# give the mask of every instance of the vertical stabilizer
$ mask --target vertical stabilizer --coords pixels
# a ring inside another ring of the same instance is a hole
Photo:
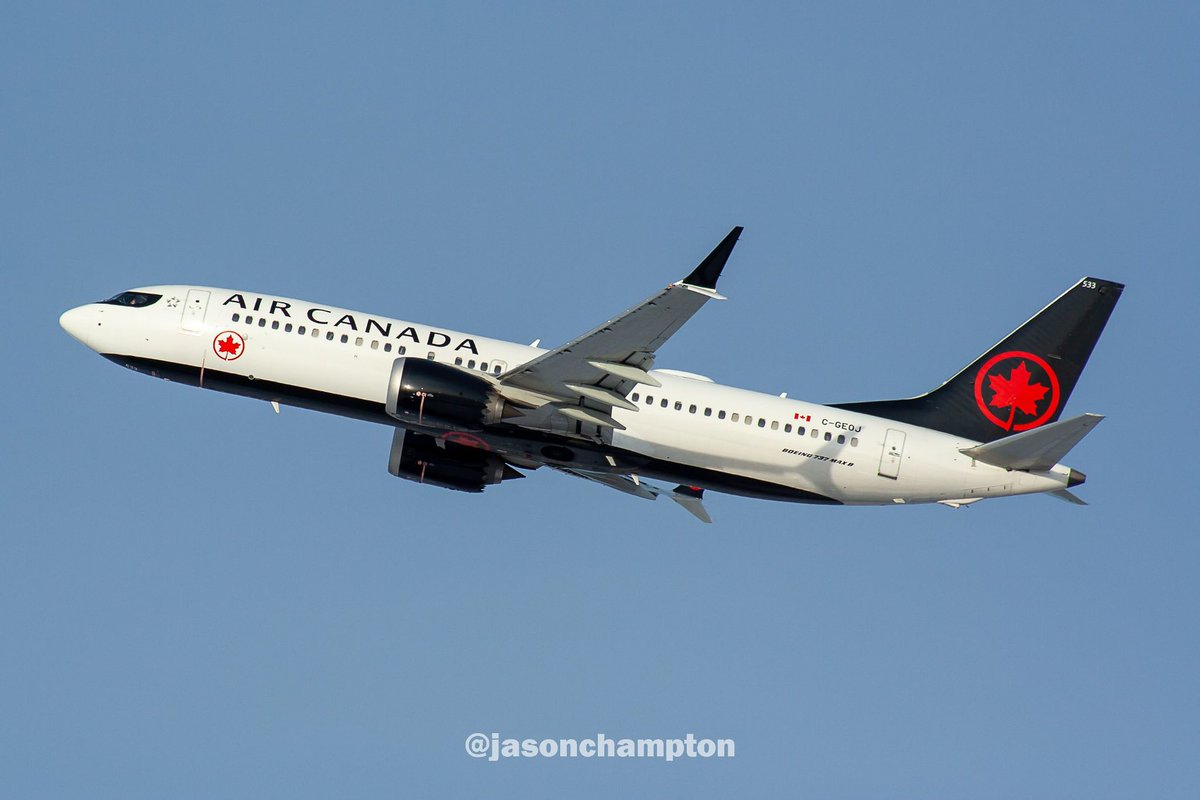
[[[1057,299],[938,388],[923,395],[909,399],[836,404],[836,407],[930,428],[984,443],[1057,421],[1122,292],[1125,285],[1090,277],[1084,278]]]

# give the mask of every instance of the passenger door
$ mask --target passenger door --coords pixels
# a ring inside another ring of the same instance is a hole
[[[898,478],[906,436],[904,432],[896,429],[888,429],[885,438],[878,474],[882,476],[894,479]]]
[[[196,289],[188,290],[182,314],[181,329],[185,332],[195,334],[202,332],[210,292]]]

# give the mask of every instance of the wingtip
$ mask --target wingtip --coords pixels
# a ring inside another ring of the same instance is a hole
[[[702,522],[712,524],[712,519],[703,503],[704,490],[696,486],[679,485],[668,494],[674,501]]]
[[[717,282],[743,230],[743,226],[735,226],[717,246],[710,253],[681,283],[709,290],[715,290]]]

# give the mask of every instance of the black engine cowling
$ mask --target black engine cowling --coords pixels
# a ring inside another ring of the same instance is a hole
[[[478,431],[500,419],[504,403],[488,380],[449,365],[428,360],[413,358],[399,358],[394,361],[388,385],[386,410],[389,415],[411,426],[437,430]]]
[[[506,479],[525,477],[493,453],[449,442],[440,447],[434,437],[397,428],[395,432],[389,462],[389,472],[396,477],[459,491],[478,493],[488,486],[497,484]]]

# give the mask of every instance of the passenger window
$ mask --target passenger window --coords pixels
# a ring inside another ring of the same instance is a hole
[[[500,375],[502,371],[501,364],[497,363],[493,365],[493,373],[496,375]]]
[[[346,343],[350,340],[347,334],[342,334],[340,338],[341,343]]]
[[[679,400],[674,403],[674,408],[677,412],[678,411],[682,410],[682,404]]]
[[[364,338],[362,337],[357,337],[355,343],[356,346],[362,346],[364,342]]]
[[[297,331],[299,335],[303,336],[305,335],[307,331],[306,326],[303,326],[303,325],[298,327]]]
[[[253,317],[248,315],[245,318],[245,322],[248,326],[253,324]]]
[[[370,345],[371,349],[376,350],[379,348],[379,341],[377,340],[372,340]]]
[[[744,417],[744,424],[749,425],[753,425],[753,417],[749,415]],[[762,423],[762,420],[759,421]],[[761,423],[760,426],[761,428]]]
[[[392,343],[388,342],[385,342],[383,348],[385,353],[386,352],[391,352],[392,348]]]
[[[668,399],[664,398],[660,400],[660,406],[663,408],[667,408],[669,404],[669,403]]]
[[[433,351],[429,351],[427,355],[427,360],[431,360],[431,361],[436,359],[436,353]]]
[[[311,329],[311,336],[314,338],[319,338],[320,333],[319,329],[315,328]]]
[[[285,328],[284,329],[285,333],[291,333],[293,330],[293,324],[289,322],[285,324]]]
[[[280,326],[280,324],[277,320],[273,320],[271,326],[273,330],[278,330]]]
[[[778,421],[772,421],[771,426],[771,430],[776,431],[779,429],[779,425]]]
[[[237,323],[240,319],[240,314],[236,312],[232,314],[232,321]]]
[[[824,440],[828,442],[832,440],[832,434],[829,432],[825,432],[824,436]]]
[[[260,328],[265,327],[266,323],[266,318],[259,318],[258,325]]]
[[[638,402],[640,399],[640,394],[636,392],[631,395],[631,401],[634,402]]]
[[[335,336],[334,332],[330,331],[326,333],[326,337],[327,341],[333,341],[335,337]]]
[[[468,361],[468,368],[470,369],[474,369],[476,365],[476,363],[474,359],[472,359]]]
[[[725,410],[719,410],[718,413],[718,419],[722,419],[722,420],[726,418],[726,414]]]
[[[454,363],[456,366],[460,366],[464,363],[462,357],[456,357]]]
[[[689,406],[689,413],[693,414],[697,413],[697,406],[693,404]]]
[[[790,423],[786,423],[784,427],[784,432],[787,433],[791,433],[792,431],[792,426]]]
[[[488,371],[488,362],[481,362],[480,367],[481,371],[486,372]]]
[[[858,445],[858,438],[856,437],[852,437],[850,441],[851,446],[853,447],[857,447]]]
[[[846,442],[846,437],[843,435],[838,434],[837,439],[837,443],[840,445],[844,445]]]
[[[804,426],[798,426],[797,428],[797,432],[799,436],[804,436],[806,432],[806,430]]]
[[[814,428],[811,433],[811,437],[814,438],[818,438],[819,436],[819,430]]]
[[[396,350],[397,354],[402,355],[406,354],[406,346],[402,345],[399,345]]]
[[[735,423],[739,422],[740,417],[739,413],[735,412],[730,415],[731,421]]]
[[[712,408],[710,407],[706,407],[704,411],[704,416],[709,417],[712,415]]]

